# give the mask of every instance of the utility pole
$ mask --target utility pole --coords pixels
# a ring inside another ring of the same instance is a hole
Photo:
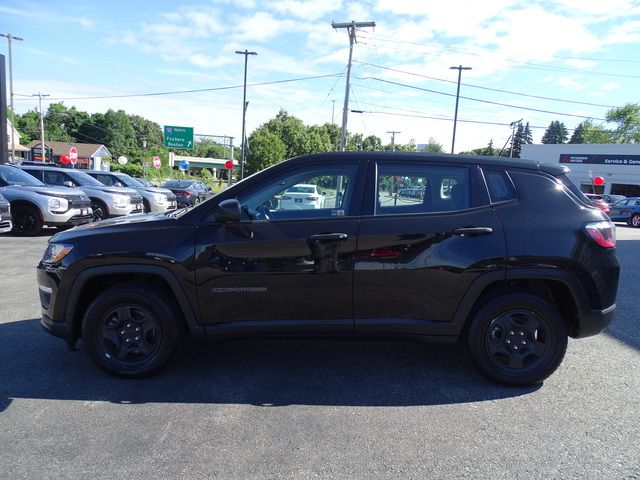
[[[14,121],[13,83],[12,58],[12,40],[23,41],[23,38],[14,36],[10,33],[6,34],[0,34],[0,37],[6,37],[8,41],[8,50],[9,72],[10,96],[11,124],[12,126],[10,136],[12,148],[12,162],[16,161],[15,160],[15,156]]]
[[[457,118],[458,110],[459,95],[460,91],[461,73],[462,70],[471,70],[471,67],[464,67],[460,64],[457,68],[453,66],[449,68],[458,70],[458,75],[457,90],[455,108],[454,120],[452,141],[451,154],[454,154],[455,139],[456,133]]]
[[[520,120],[516,121],[510,123],[510,127],[512,130],[511,139],[510,158],[513,158],[513,151],[515,136],[515,130],[517,126],[521,124],[522,120],[521,118]]]
[[[0,137],[3,141],[0,141],[0,164],[4,163],[8,163],[8,152],[7,143],[5,139],[5,135],[7,123],[6,112],[7,108],[6,101],[6,87],[5,64],[5,59],[4,55],[0,54],[0,132],[3,132]]]
[[[235,51],[236,54],[241,54],[245,56],[244,69],[243,105],[242,124],[242,135],[241,140],[242,144],[241,159],[241,179],[245,178],[244,177],[245,158],[246,142],[245,132],[246,120],[246,115],[247,103],[246,98],[247,76],[247,71],[248,55],[257,55],[257,52],[251,52],[246,49],[243,51]]]
[[[388,133],[392,135],[391,140],[392,151],[395,151],[395,135],[398,134],[403,133],[399,131],[388,131],[385,133]]]
[[[335,99],[333,99],[331,100],[332,104],[332,118],[331,123],[333,124],[336,122],[334,121],[335,115]]]
[[[344,151],[345,147],[348,115],[348,108],[350,85],[350,80],[352,61],[353,46],[356,41],[356,28],[373,27],[377,26],[375,22],[357,22],[353,21],[349,23],[340,23],[332,22],[331,26],[335,29],[342,28],[346,28],[349,36],[350,45],[345,94],[342,122],[342,128],[340,138],[340,151]]]
[[[44,114],[42,106],[42,97],[47,97],[50,95],[38,92],[37,94],[32,94],[32,96],[38,96],[39,100],[40,123],[41,143],[41,152],[42,160],[46,162],[46,150],[45,146],[44,125]],[[53,158],[50,159],[53,160]]]

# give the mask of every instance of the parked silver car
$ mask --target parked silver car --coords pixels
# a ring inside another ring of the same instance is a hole
[[[76,189],[50,187],[15,166],[7,165],[0,165],[0,192],[11,204],[13,232],[22,235],[36,235],[41,231],[44,225],[60,227],[66,227],[79,225],[90,222],[93,214],[88,196],[82,190]]]
[[[177,206],[176,195],[168,189],[157,187],[151,187],[143,185],[142,183],[127,174],[120,172],[86,171],[86,173],[99,181],[106,186],[127,187],[136,191],[142,196],[143,200],[144,211],[150,213],[163,213],[169,211],[176,210]]]
[[[5,233],[11,231],[12,227],[12,219],[11,215],[10,204],[8,200],[4,196],[0,195],[0,233]]]
[[[142,197],[134,190],[127,188],[107,187],[94,178],[80,170],[31,165],[19,167],[48,185],[73,188],[78,187],[88,195],[91,200],[91,206],[93,210],[93,220],[97,221],[106,218],[121,216],[143,212],[143,204]]]

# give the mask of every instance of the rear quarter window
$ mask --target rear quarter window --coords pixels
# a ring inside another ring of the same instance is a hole
[[[495,203],[512,200],[516,198],[516,191],[511,179],[506,171],[497,169],[483,169],[485,179],[489,193],[491,203]]]

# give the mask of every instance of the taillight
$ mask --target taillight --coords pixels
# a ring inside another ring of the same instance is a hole
[[[179,191],[175,192],[176,195],[183,196],[188,196],[190,195],[189,192],[185,191]]]
[[[307,195],[306,200],[312,201],[316,201],[320,198],[316,196],[308,196]]]
[[[614,248],[616,243],[615,225],[609,221],[597,222],[589,223],[585,225],[585,230],[590,237],[600,246],[606,248]]]

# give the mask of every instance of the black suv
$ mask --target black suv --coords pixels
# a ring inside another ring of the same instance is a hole
[[[165,214],[107,220],[54,235],[37,269],[44,328],[73,345],[80,337],[90,357],[107,372],[128,377],[144,376],[158,370],[171,358],[185,332],[196,336],[297,335],[317,334],[377,336],[412,336],[435,342],[462,341],[477,370],[495,382],[511,385],[528,385],[544,380],[560,365],[570,336],[576,338],[598,334],[613,318],[619,273],[613,224],[567,179],[564,167],[542,165],[525,160],[409,153],[356,153],[315,154],[288,160],[248,178],[201,205]],[[308,208],[283,198],[288,188],[312,184],[323,198],[321,208]],[[422,195],[412,198],[399,193],[410,186],[420,188]]]

